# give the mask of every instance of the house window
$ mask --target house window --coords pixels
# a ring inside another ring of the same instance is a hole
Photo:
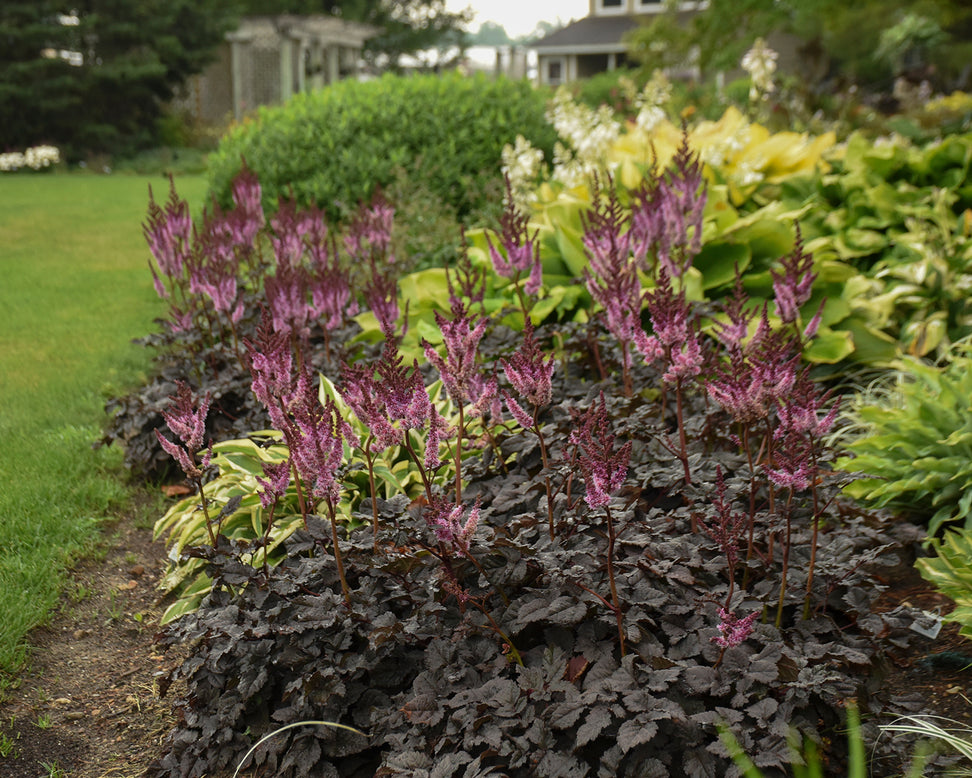
[[[638,0],[641,9],[645,9],[660,8],[663,4],[662,0]]]
[[[564,63],[562,59],[552,59],[547,61],[546,68],[546,80],[549,85],[558,85],[564,82]]]
[[[604,14],[616,14],[625,13],[627,10],[627,0],[598,0],[598,10]]]

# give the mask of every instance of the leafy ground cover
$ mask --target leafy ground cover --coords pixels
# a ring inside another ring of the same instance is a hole
[[[472,259],[449,276],[450,312],[439,313],[419,344],[427,366],[411,364],[389,251],[390,212],[380,201],[362,209],[341,241],[328,240],[322,213],[285,206],[265,224],[254,177],[237,181],[234,210],[211,215],[193,235],[178,196],[150,210],[149,237],[157,263],[157,290],[171,302],[164,380],[124,405],[119,423],[172,455],[197,491],[159,524],[183,552],[168,579],[183,606],[161,640],[167,645],[193,644],[193,654],[168,677],[188,686],[158,773],[191,776],[231,769],[257,735],[310,718],[325,718],[369,733],[287,730],[256,750],[254,766],[287,775],[511,774],[516,775],[722,775],[729,770],[716,725],[725,722],[762,767],[779,772],[788,761],[787,733],[793,724],[811,739],[829,742],[844,700],[854,695],[871,715],[922,706],[920,698],[883,694],[876,668],[914,640],[908,629],[920,615],[909,606],[878,609],[876,598],[921,533],[912,525],[840,502],[822,439],[833,419],[833,405],[800,368],[799,354],[820,320],[801,321],[799,310],[812,293],[812,261],[797,248],[773,268],[776,327],[739,285],[720,313],[690,303],[682,279],[695,253],[686,223],[701,215],[698,169],[684,154],[670,173],[632,209],[662,201],[682,210],[682,227],[659,256],[631,211],[606,191],[586,223],[583,240],[592,260],[583,282],[601,311],[581,324],[547,320],[520,331],[542,289],[538,255],[524,219],[511,210],[489,245],[491,270],[513,280],[507,310],[487,310],[479,269]],[[268,429],[254,441],[206,446],[207,431]],[[885,775],[901,767],[901,741],[879,750]],[[827,753],[835,776],[843,758],[836,747]],[[358,303],[372,310],[350,322]],[[156,436],[163,417],[171,437]],[[703,336],[702,318],[717,322]]]
[[[117,452],[91,450],[103,420],[105,394],[117,393],[144,376],[149,355],[129,343],[132,336],[149,329],[160,310],[145,276],[144,241],[138,228],[149,183],[164,186],[164,178],[7,175],[0,182],[0,428],[5,444],[0,455],[0,507],[3,553],[0,557],[0,672],[5,683],[25,659],[24,635],[47,616],[63,585],[65,567],[98,537],[98,524],[127,499]],[[204,188],[201,179],[182,179],[186,196],[198,201]]]

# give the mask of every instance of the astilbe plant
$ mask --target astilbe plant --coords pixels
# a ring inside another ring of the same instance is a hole
[[[451,314],[437,316],[442,345],[422,344],[456,410],[440,414],[421,366],[404,358],[398,334],[389,325],[384,343],[341,352],[341,397],[366,430],[357,441],[332,399],[321,400],[312,375],[313,339],[302,358],[293,348],[291,324],[266,310],[255,336],[245,340],[253,391],[289,449],[289,462],[275,463],[255,479],[260,505],[271,514],[293,481],[305,520],[273,571],[244,563],[255,547],[217,535],[205,554],[215,585],[198,612],[181,617],[164,640],[173,645],[206,634],[178,673],[190,687],[183,719],[164,762],[172,775],[217,770],[246,749],[245,727],[325,716],[370,731],[370,738],[345,742],[323,733],[288,734],[257,752],[257,766],[280,775],[347,774],[406,776],[435,768],[443,777],[499,770],[512,776],[725,774],[714,723],[723,718],[767,766],[783,767],[787,748],[779,734],[792,724],[816,732],[837,722],[833,705],[853,692],[882,635],[898,634],[905,617],[869,613],[867,566],[888,537],[872,517],[849,513],[842,522],[822,523],[832,497],[823,442],[835,411],[800,366],[800,337],[774,329],[769,314],[746,300],[741,282],[708,343],[677,274],[687,272],[700,187],[685,168],[683,182],[667,179],[683,216],[659,265],[652,292],[643,296],[626,208],[609,194],[589,220],[587,239],[603,322],[629,352],[621,381],[555,368],[540,344],[577,335],[570,325],[533,326],[528,314],[520,344],[499,326],[491,328],[472,273],[451,282]],[[420,474],[424,495],[379,496],[375,481],[381,452],[401,446]],[[319,265],[307,252],[328,245],[312,218],[295,213],[278,217],[276,229],[299,233],[299,242],[278,234],[283,263]],[[359,220],[350,250],[383,274],[387,213],[380,207]],[[352,505],[346,538],[340,538],[342,482],[352,448],[363,452],[372,503]],[[659,428],[653,380],[675,389],[680,444],[673,447]],[[471,417],[496,431],[497,458],[474,457]],[[780,278],[782,296],[802,297],[809,267],[803,258]],[[583,478],[584,505],[552,490],[557,461],[567,478]],[[500,397],[527,434],[498,423]],[[195,431],[199,413],[191,403],[180,414]],[[726,420],[736,423],[735,435],[719,435]],[[776,603],[776,623],[758,617]],[[537,517],[546,493],[548,527]],[[642,306],[647,307],[650,331],[641,330]],[[554,503],[564,520],[554,533]],[[636,348],[651,362],[629,359]],[[619,285],[610,268],[629,275]],[[309,287],[303,305],[316,306]],[[510,388],[498,391],[500,372]]]
[[[527,297],[536,297],[542,285],[542,266],[540,261],[538,231],[529,232],[529,214],[518,208],[513,194],[510,177],[505,176],[506,190],[505,207],[500,217],[500,228],[495,245],[487,232],[486,238],[490,257],[495,273],[503,278],[510,278],[525,319],[529,317],[530,307],[527,302]]]
[[[180,381],[177,385],[177,395],[170,398],[170,407],[162,413],[169,430],[179,439],[180,443],[172,442],[156,430],[157,439],[162,448],[176,460],[186,477],[195,487],[199,495],[200,503],[205,519],[206,528],[213,545],[218,531],[214,530],[203,482],[204,474],[212,458],[211,444],[204,450],[204,441],[207,417],[211,400],[208,394],[197,403],[189,385]],[[201,453],[201,459],[197,459]]]
[[[570,443],[578,450],[578,462],[585,481],[585,501],[591,510],[604,509],[608,533],[607,558],[607,572],[611,596],[611,606],[616,618],[621,657],[625,656],[625,645],[623,619],[617,588],[614,567],[615,549],[617,534],[610,506],[611,493],[619,490],[626,480],[632,444],[629,440],[615,452],[615,436],[611,430],[603,393],[600,397],[600,404],[595,400],[584,413],[574,416],[578,426],[570,435]]]
[[[631,237],[629,220],[609,179],[607,196],[595,196],[595,205],[585,218],[583,241],[590,262],[585,271],[585,281],[588,291],[602,309],[600,316],[606,328],[620,344],[622,353],[622,380],[625,394],[630,395],[633,390],[630,374],[632,347],[643,334],[640,317],[642,306],[642,287],[631,251]]]
[[[526,430],[532,431],[537,437],[540,448],[547,502],[548,526],[551,541],[555,539],[554,507],[553,503],[554,497],[550,474],[550,458],[539,420],[540,411],[552,401],[552,378],[556,364],[554,356],[545,357],[534,336],[534,328],[528,318],[525,323],[523,342],[519,350],[502,363],[506,378],[521,399],[517,400],[510,392],[504,391],[503,396],[513,418]],[[521,400],[529,404],[530,413],[521,406]]]

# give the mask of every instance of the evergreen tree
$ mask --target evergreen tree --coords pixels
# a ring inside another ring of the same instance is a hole
[[[187,77],[203,69],[226,31],[235,24],[238,11],[235,0],[75,0],[69,3],[56,0],[5,0],[0,7],[0,117],[0,148],[20,148],[42,142],[57,144],[71,158],[90,150],[122,153],[154,143],[163,106]]]

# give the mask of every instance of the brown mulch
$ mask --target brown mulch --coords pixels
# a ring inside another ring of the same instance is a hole
[[[155,675],[175,664],[177,656],[161,656],[153,642],[162,610],[156,586],[166,559],[164,544],[152,542],[150,529],[121,522],[106,558],[84,562],[73,574],[59,612],[48,626],[35,630],[30,637],[32,650],[29,669],[0,704],[0,752],[12,743],[13,752],[0,758],[0,778],[36,778],[54,775],[65,778],[133,778],[140,775],[160,755],[162,742],[173,723],[169,699],[158,699]],[[972,654],[972,642],[960,637],[956,625],[945,625],[937,639],[919,638],[911,649],[897,653],[884,667],[883,690],[892,694],[918,693],[926,702],[928,711],[972,726],[972,703],[967,695],[972,673],[955,661],[957,656]],[[930,611],[948,612],[951,603],[925,583],[911,566],[904,565],[887,577],[890,588],[878,603],[886,609],[904,601]]]

